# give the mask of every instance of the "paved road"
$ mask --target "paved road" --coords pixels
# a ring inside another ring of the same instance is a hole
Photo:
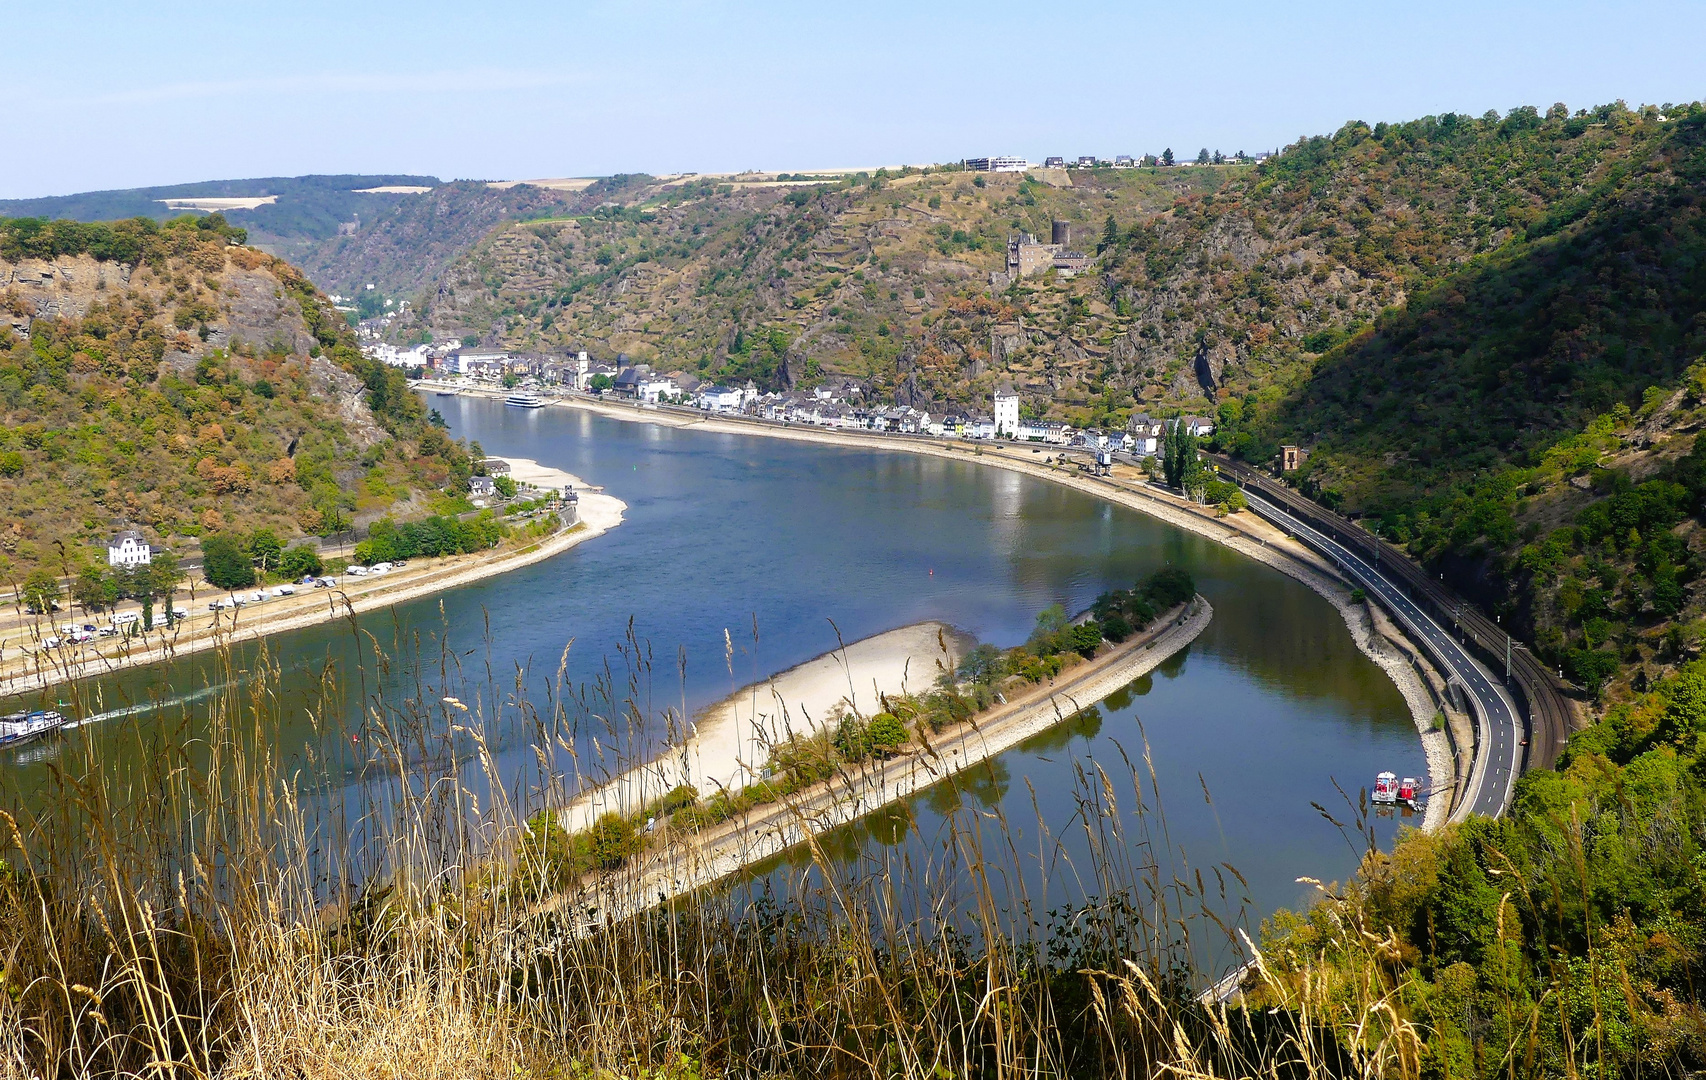
[[[1251,508],[1329,556],[1367,591],[1378,596],[1390,612],[1394,611],[1414,638],[1423,643],[1455,684],[1466,691],[1472,700],[1477,744],[1465,798],[1451,818],[1454,822],[1472,813],[1496,817],[1506,809],[1521,761],[1525,729],[1521,714],[1499,678],[1487,671],[1451,634],[1359,555],[1275,505],[1248,486],[1244,489]]]

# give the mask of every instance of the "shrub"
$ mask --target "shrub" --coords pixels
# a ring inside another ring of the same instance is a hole
[[[598,818],[587,832],[588,854],[594,866],[603,869],[612,869],[620,866],[634,849],[636,837],[631,823],[619,813],[609,812]]]
[[[868,744],[878,752],[892,752],[904,745],[908,740],[908,733],[904,724],[892,712],[879,712],[872,718],[867,728]]]

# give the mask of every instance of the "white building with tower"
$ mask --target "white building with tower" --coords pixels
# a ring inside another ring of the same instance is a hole
[[[117,534],[108,542],[107,549],[109,565],[115,567],[132,567],[151,564],[152,548],[139,531],[127,530]]]
[[[1020,427],[1019,411],[1020,399],[1018,394],[1009,383],[1003,383],[996,391],[994,397],[994,425],[996,437],[1017,437]]]

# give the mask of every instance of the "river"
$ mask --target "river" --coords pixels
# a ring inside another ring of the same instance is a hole
[[[479,440],[488,453],[537,459],[600,485],[629,504],[624,524],[553,559],[361,620],[382,644],[420,635],[431,663],[379,666],[346,626],[322,626],[275,637],[268,645],[286,673],[287,738],[312,739],[307,702],[328,666],[340,675],[336,700],[351,726],[379,686],[404,691],[419,674],[437,681],[438,658],[455,655],[469,681],[441,680],[484,710],[521,680],[524,695],[543,702],[565,650],[568,682],[585,683],[601,673],[630,634],[652,658],[651,699],[692,712],[745,684],[862,637],[926,619],[940,619],[1002,646],[1023,641],[1040,609],[1059,602],[1072,610],[1169,562],[1189,569],[1217,612],[1204,636],[1156,672],[1103,704],[1094,718],[1001,757],[973,791],[986,810],[1003,812],[1034,850],[1037,829],[1067,830],[1076,810],[1074,769],[1097,761],[1118,777],[1148,750],[1166,807],[1166,842],[1194,867],[1235,866],[1248,883],[1249,917],[1308,900],[1297,878],[1343,879],[1360,851],[1313,803],[1348,821],[1347,802],[1382,769],[1424,777],[1421,745],[1398,690],[1356,647],[1334,608],[1298,582],[1196,535],[1058,485],[965,461],[670,428],[554,408],[526,411],[477,397],[429,398],[458,436]],[[92,758],[118,770],[148,757],[149,713],[88,723],[58,740],[0,757],[0,806],[42,799],[53,769]],[[117,714],[156,697],[176,702],[214,676],[217,661],[207,656],[96,680],[78,688],[86,712]],[[910,842],[928,845],[957,800],[939,794],[840,837],[843,848]],[[524,778],[534,757],[517,727],[494,731],[502,769]],[[1374,819],[1375,836],[1389,844],[1399,819]]]

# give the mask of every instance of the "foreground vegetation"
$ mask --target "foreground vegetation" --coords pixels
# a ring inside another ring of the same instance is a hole
[[[467,1076],[1006,1075],[1138,1075],[1168,1064],[1261,1073],[1342,1057],[1303,1014],[1223,1019],[1193,1004],[1185,971],[1192,954],[1181,927],[1210,925],[1211,904],[1181,869],[1141,809],[1157,803],[1147,775],[1080,775],[1080,818],[1095,838],[1097,893],[1069,912],[1039,913],[1031,933],[1011,935],[1032,905],[1020,859],[1001,842],[1005,824],[978,812],[959,814],[932,867],[830,858],[814,848],[814,867],[765,890],[708,895],[623,924],[586,923],[580,914],[623,885],[622,871],[580,885],[550,910],[532,903],[551,883],[479,731],[519,723],[542,748],[632,714],[644,676],[556,694],[550,712],[534,713],[519,690],[505,692],[490,673],[462,696],[495,702],[490,716],[462,711],[459,682],[415,682],[396,695],[370,693],[362,729],[324,728],[316,752],[344,764],[354,733],[381,769],[360,776],[369,810],[356,821],[334,811],[344,774],[301,790],[280,779],[279,671],[262,657],[248,686],[233,677],[194,724],[198,739],[167,737],[126,776],[87,760],[56,774],[47,811],[0,817],[7,847],[0,891],[0,1075]],[[337,691],[329,680],[317,709],[333,717]],[[431,672],[443,658],[413,658],[408,670]],[[962,896],[982,897],[952,917]]]

